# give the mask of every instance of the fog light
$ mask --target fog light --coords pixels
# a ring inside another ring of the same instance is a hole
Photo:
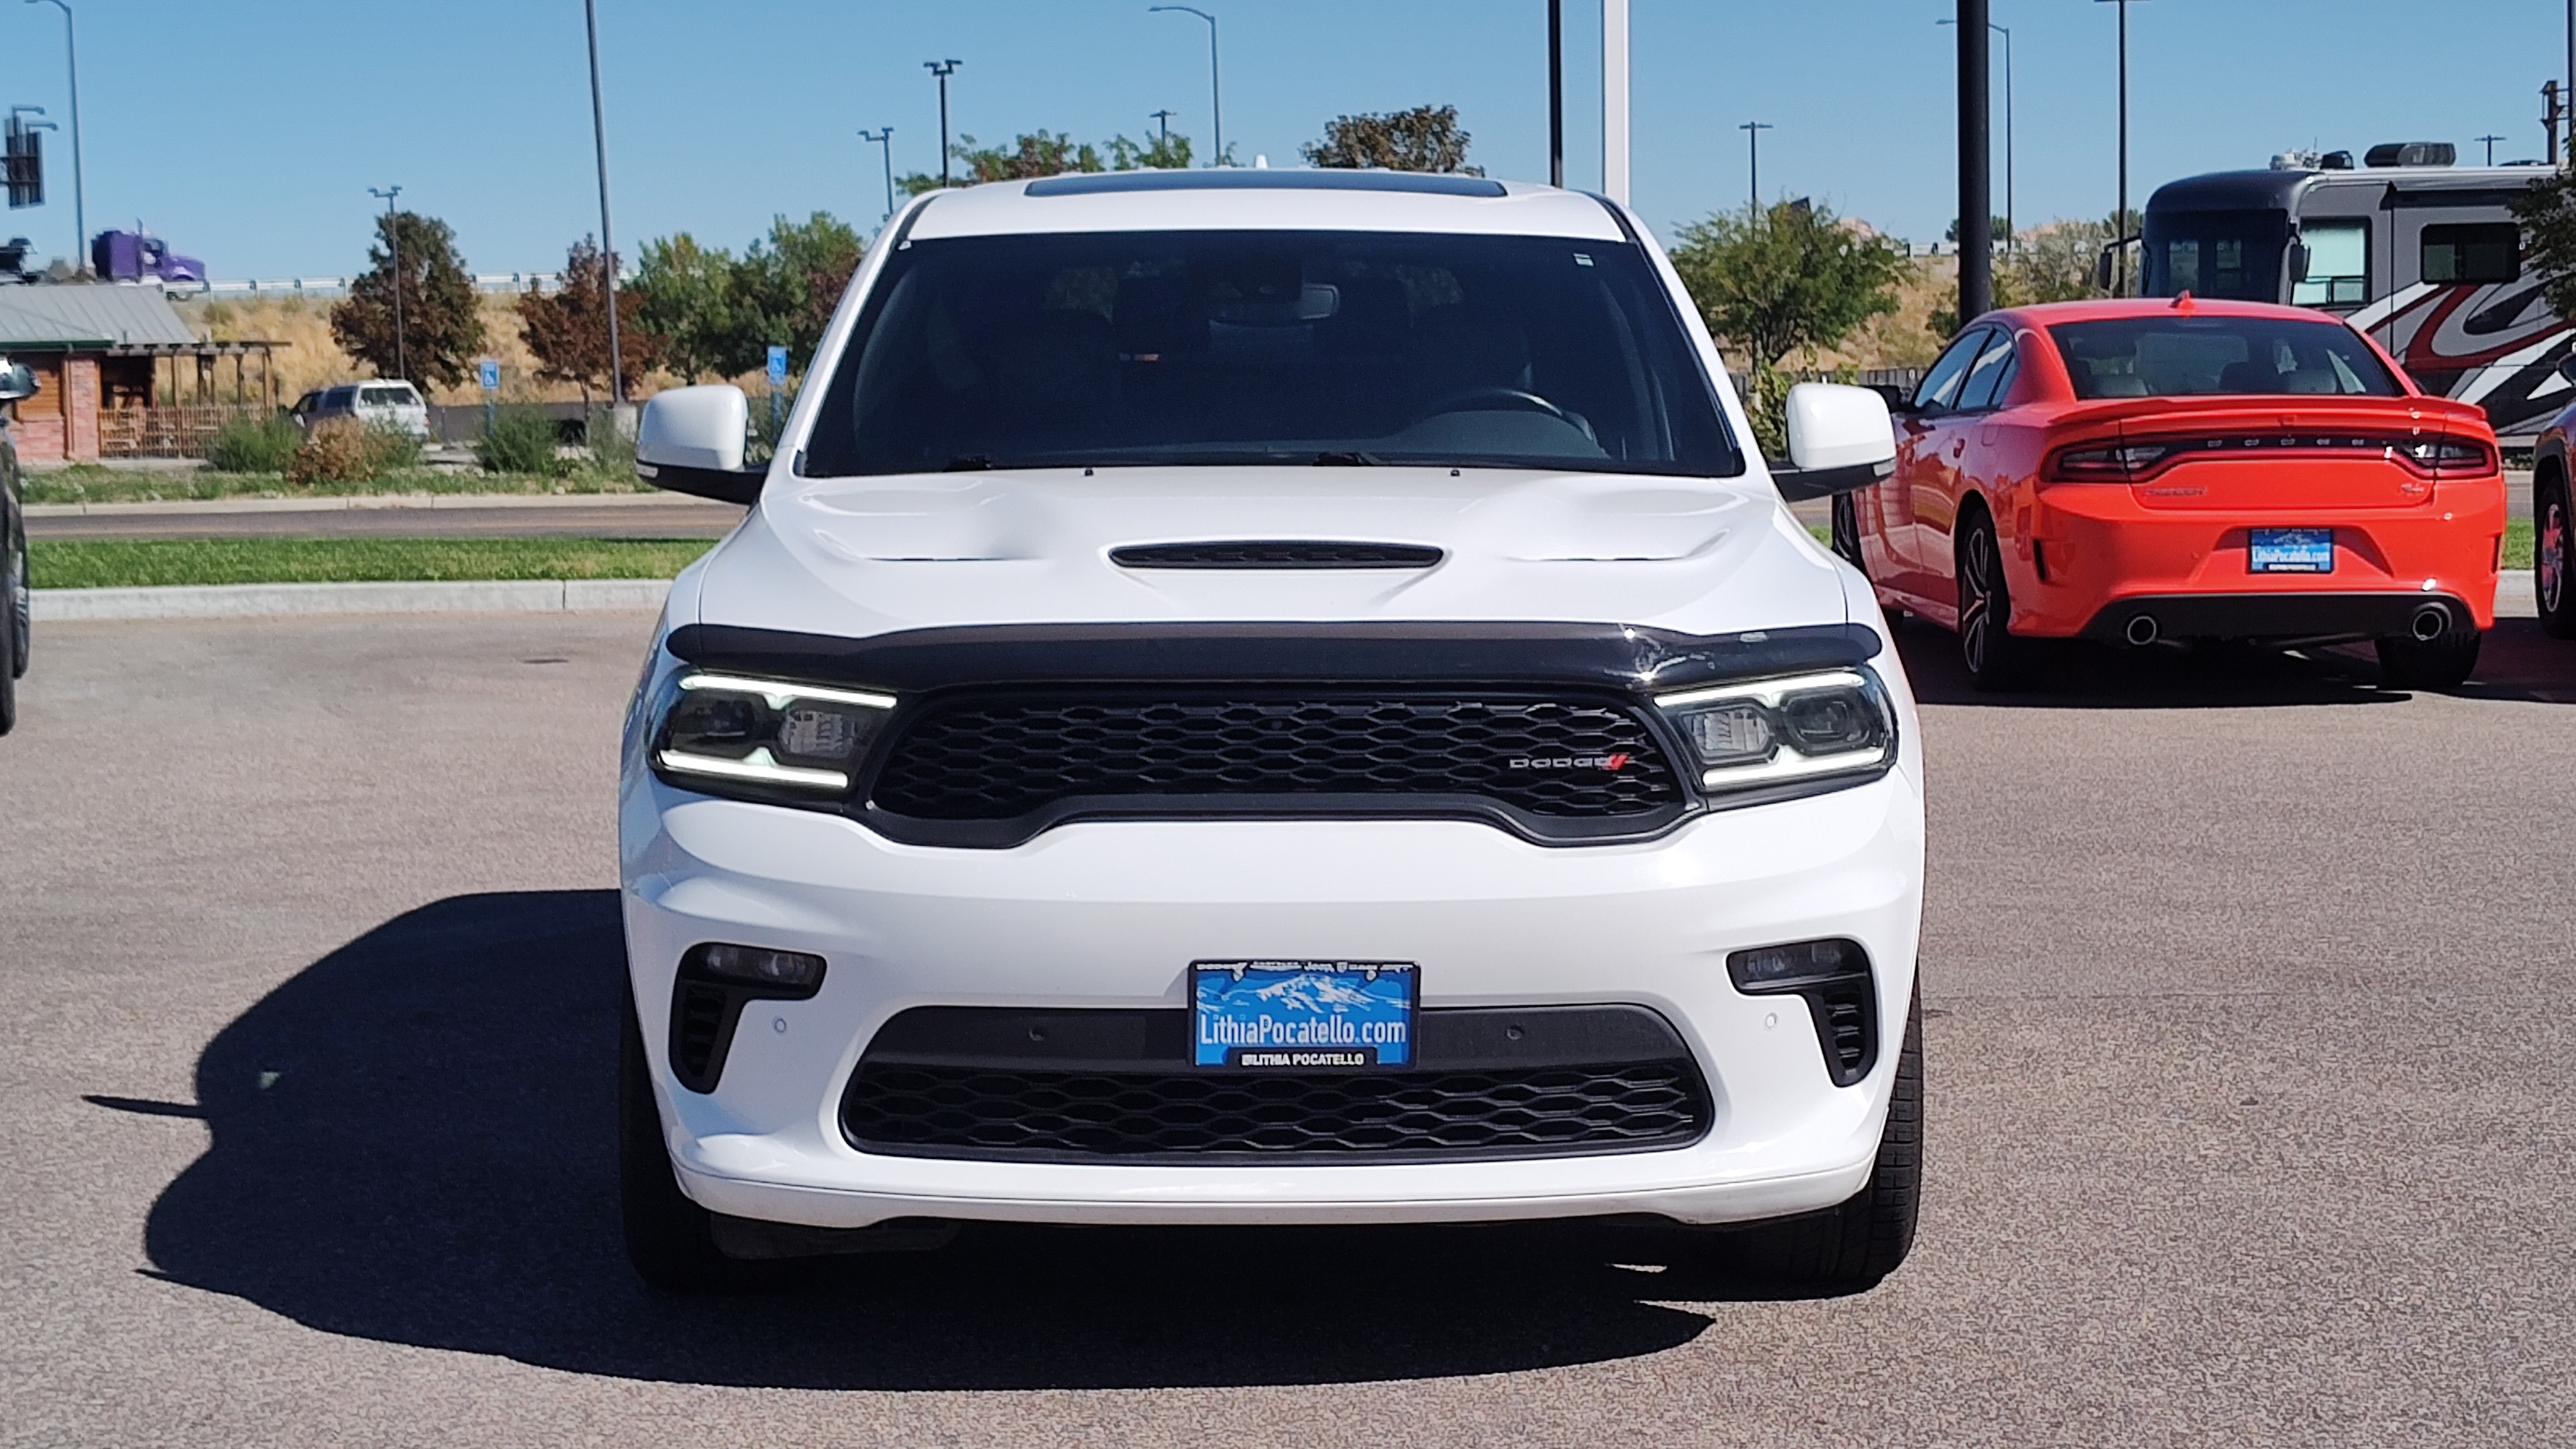
[[[695,963],[706,976],[745,984],[808,992],[819,986],[825,970],[825,960],[817,955],[727,944],[711,944],[698,949]]]
[[[1857,943],[1840,939],[1827,939],[1734,952],[1728,958],[1729,972],[1738,989],[1750,993],[1788,991],[1826,980],[1868,971],[1867,957]]]

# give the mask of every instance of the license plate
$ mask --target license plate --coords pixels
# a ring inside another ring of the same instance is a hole
[[[2335,564],[2333,531],[2329,529],[2291,528],[2287,529],[2253,529],[2250,540],[2250,571],[2254,573],[2333,573]]]
[[[1405,1068],[1413,1064],[1420,975],[1414,963],[1247,960],[1193,963],[1190,969],[1194,1065],[1203,1068],[1275,1071]]]

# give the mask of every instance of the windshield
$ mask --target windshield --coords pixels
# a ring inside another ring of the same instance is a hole
[[[2192,395],[2403,395],[2401,386],[2360,337],[2339,322],[2177,315],[2057,324],[2048,329],[2064,358],[2077,396],[2083,399]]]
[[[2187,291],[2198,297],[2269,302],[2280,302],[2280,275],[2288,228],[2286,213],[2276,210],[2150,212],[2144,227],[2146,293],[2168,297]]]
[[[1730,475],[1743,469],[1683,328],[1640,247],[1613,242],[1505,237],[1265,232],[1038,234],[914,242],[892,259],[831,378],[801,471],[812,476],[1099,464],[1425,464]]]

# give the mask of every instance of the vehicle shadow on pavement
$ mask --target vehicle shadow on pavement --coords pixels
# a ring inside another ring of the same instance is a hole
[[[2326,648],[2294,654],[2248,647],[2159,645],[2143,648],[2070,642],[2045,645],[2028,687],[2006,692],[1980,692],[1967,680],[1954,633],[1910,618],[1895,627],[1897,646],[1919,703],[2013,708],[2168,709],[2394,704],[2413,697],[2410,691],[2381,687],[2376,659],[2367,645]],[[2467,683],[2446,693],[2485,699],[2576,702],[2576,648],[2542,636],[2535,619],[2500,619],[2482,649],[2479,668]]]
[[[973,1228],[940,1253],[797,1262],[775,1292],[694,1301],[652,1293],[630,1273],[620,1244],[613,1149],[621,937],[613,891],[478,895],[443,900],[392,920],[302,971],[226,1027],[199,1058],[196,1107],[92,1096],[101,1109],[202,1115],[213,1146],[163,1191],[150,1213],[145,1244],[159,1277],[240,1298],[325,1332],[517,1359],[569,1371],[694,1383],[884,1389],[1212,1386],[1321,1383],[1505,1372],[1652,1354],[1693,1340],[1711,1320],[1677,1304],[1779,1296],[1709,1267],[1678,1232],[1588,1225],[1290,1230]]]

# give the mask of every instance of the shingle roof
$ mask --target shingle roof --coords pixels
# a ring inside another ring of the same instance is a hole
[[[83,343],[106,345],[189,344],[198,340],[158,288],[120,285],[37,284],[0,287],[0,349],[12,345]]]

